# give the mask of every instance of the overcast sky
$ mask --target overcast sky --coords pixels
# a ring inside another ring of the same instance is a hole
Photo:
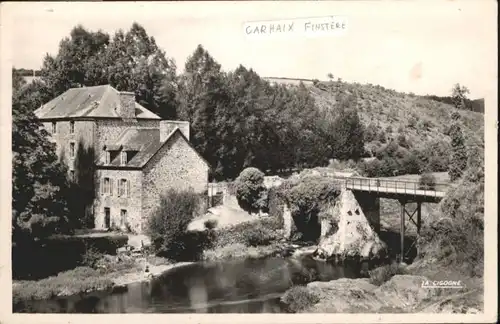
[[[8,15],[12,39],[11,55],[13,66],[20,68],[40,68],[45,53],[56,53],[59,41],[68,34],[73,26],[80,24],[91,30],[101,29],[111,34],[119,28],[129,29],[133,21],[138,21],[176,63],[179,70],[183,69],[186,58],[192,53],[198,44],[202,44],[222,66],[224,70],[234,69],[239,64],[254,68],[261,76],[275,76],[326,79],[329,72],[346,81],[377,84],[400,91],[426,94],[449,95],[452,85],[458,82],[470,88],[472,98],[484,97],[495,88],[497,48],[496,37],[496,2],[487,0],[464,1],[368,2],[355,1],[269,2],[169,3],[165,4],[153,3],[33,3],[7,4],[2,14]],[[343,14],[348,20],[347,31],[343,35],[308,38],[299,35],[285,39],[260,38],[250,39],[244,34],[243,23],[250,21],[317,17]]]

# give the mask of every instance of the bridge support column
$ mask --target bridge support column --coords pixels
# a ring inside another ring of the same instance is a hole
[[[373,193],[357,191],[353,191],[354,195],[368,221],[370,225],[377,234],[381,233],[380,232],[380,199],[375,195]]]
[[[405,235],[406,231],[405,226],[406,215],[408,215],[410,221],[413,222],[417,229],[417,234],[420,234],[421,226],[421,207],[422,201],[416,201],[417,207],[410,213],[407,209],[407,205],[409,202],[405,200],[400,200],[401,209],[400,220],[400,262],[404,261],[405,252],[404,247],[405,249]],[[412,218],[416,215],[416,221]]]

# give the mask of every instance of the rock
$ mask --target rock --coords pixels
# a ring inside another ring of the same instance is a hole
[[[332,235],[322,239],[318,247],[322,252],[317,254],[326,254],[328,258],[336,255],[359,256],[367,258],[383,254],[386,250],[386,245],[371,228],[360,206],[356,200],[353,193],[348,190],[343,190],[334,208],[328,211],[333,221],[338,222],[338,230]]]
[[[396,275],[387,282],[378,287],[370,283],[369,279],[365,278],[361,279],[352,279],[342,278],[326,282],[311,282],[306,286],[309,291],[319,297],[319,302],[306,308],[301,312],[314,313],[379,313],[384,312],[388,313],[399,312],[417,312],[420,305],[425,301],[436,296],[436,289],[426,289],[421,287],[422,280],[426,280],[426,277],[406,275]]]

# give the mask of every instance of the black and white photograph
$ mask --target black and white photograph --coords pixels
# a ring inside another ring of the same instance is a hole
[[[362,322],[440,322],[488,322],[497,320],[497,11],[496,1],[353,1],[15,2],[1,4],[2,58],[2,169],[1,300],[0,323],[38,322],[47,314],[64,323],[97,321],[87,314],[163,314],[159,321],[172,321],[173,314],[191,314],[199,322],[218,322],[212,314],[227,314],[226,323],[237,323],[239,314],[268,314],[248,322],[273,322],[273,316],[283,316],[280,322],[316,322]]]

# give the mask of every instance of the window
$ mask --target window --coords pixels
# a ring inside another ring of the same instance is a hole
[[[102,194],[107,194],[112,195],[113,189],[112,180],[111,182],[110,178],[106,177],[107,178],[103,178],[102,187]]]
[[[128,197],[129,195],[129,184],[127,180],[128,179],[120,179],[118,183],[118,196],[121,197]]]
[[[121,225],[124,226],[127,224],[127,210],[123,209],[122,208],[120,212],[121,220]]]
[[[121,164],[124,165],[127,163],[127,153],[126,151],[122,151],[121,154]]]
[[[111,152],[107,151],[106,150],[105,157],[106,159],[105,164],[110,164],[111,160]]]
[[[72,142],[70,144],[70,150],[69,155],[70,153],[70,158],[74,158],[75,156],[75,144],[76,143]]]
[[[70,121],[70,133],[73,134],[75,129],[74,127],[75,125],[74,121]]]
[[[57,126],[56,122],[52,122],[52,132],[54,135],[57,131]]]

